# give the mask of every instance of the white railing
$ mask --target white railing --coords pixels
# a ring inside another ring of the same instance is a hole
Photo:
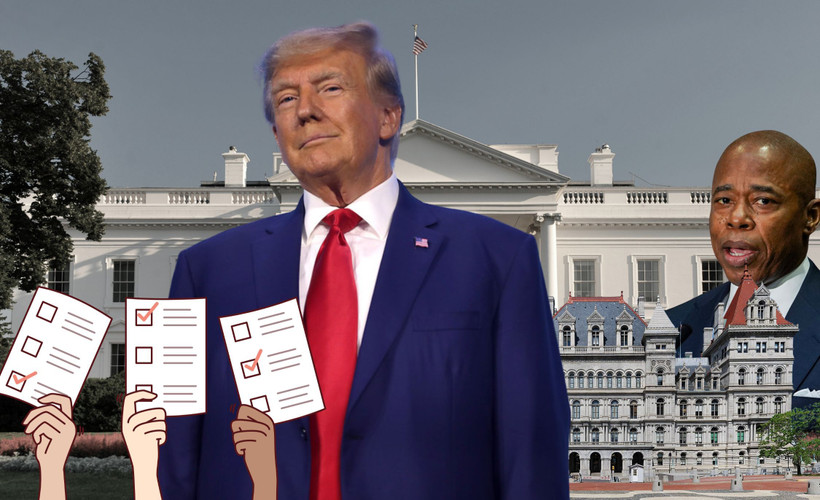
[[[210,203],[210,193],[207,191],[172,191],[168,193],[168,203],[172,205],[180,204],[187,205],[201,205]]]
[[[146,200],[146,195],[145,191],[135,190],[110,190],[103,195],[100,202],[101,204],[110,205],[142,204],[145,204]]]
[[[604,192],[568,191],[563,192],[563,202],[566,204],[600,204],[604,203]]]
[[[265,191],[249,191],[251,192],[236,191],[232,193],[232,203],[240,205],[263,204],[273,204],[275,199],[274,193],[270,189]]]
[[[628,204],[668,204],[668,192],[664,191],[633,191],[635,190],[626,192],[626,199]]]

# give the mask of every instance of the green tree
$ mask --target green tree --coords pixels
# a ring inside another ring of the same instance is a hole
[[[817,456],[820,449],[820,440],[817,436],[820,429],[820,402],[806,408],[796,408],[786,413],[775,415],[766,423],[759,427],[760,438],[760,455],[769,458],[783,457],[787,460],[792,460],[798,469],[798,474],[802,473],[802,464],[809,462]]]
[[[94,206],[107,187],[101,176],[101,161],[90,145],[91,116],[102,116],[108,111],[109,89],[104,79],[104,64],[96,54],[90,54],[81,72],[75,64],[60,58],[49,58],[37,50],[19,61],[10,51],[0,50],[0,309],[11,307],[11,292],[15,287],[30,291],[45,282],[47,265],[51,262],[67,262],[74,247],[63,223],[87,235],[88,239],[99,241],[103,233],[103,216]]]

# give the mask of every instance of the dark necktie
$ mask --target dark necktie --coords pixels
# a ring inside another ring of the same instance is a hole
[[[341,500],[340,473],[340,454],[345,415],[354,373],[357,351],[358,307],[351,252],[344,235],[358,224],[361,218],[350,209],[336,209],[322,220],[331,228],[318,252],[306,300],[304,316],[307,336],[325,406],[324,410],[311,415],[311,473],[310,500]]]

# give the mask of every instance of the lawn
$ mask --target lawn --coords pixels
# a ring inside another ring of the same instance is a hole
[[[67,473],[67,500],[128,500],[133,499],[133,485],[131,476],[120,474],[113,474],[105,475],[83,472],[85,473]],[[39,485],[39,472],[22,472],[0,471],[0,498],[20,500],[37,500]]]

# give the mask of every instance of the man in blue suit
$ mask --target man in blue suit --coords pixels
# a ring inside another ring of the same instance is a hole
[[[820,298],[820,271],[807,257],[809,238],[820,221],[820,199],[815,199],[816,171],[814,160],[807,150],[790,137],[780,132],[768,130],[749,133],[739,138],[727,147],[717,163],[712,184],[712,201],[709,226],[713,250],[727,277],[728,282],[666,312],[674,324],[681,327],[682,339],[678,354],[690,352],[697,356],[703,351],[703,328],[714,326],[716,306],[721,302],[728,304],[741,280],[746,265],[755,281],[765,284],[787,320],[800,326],[794,341],[793,385],[795,390],[820,390],[820,324],[817,320],[818,302]],[[794,396],[793,407],[804,406],[820,400]]]
[[[251,498],[252,486],[242,459],[235,453],[230,428],[238,398],[217,318],[260,308],[298,297],[309,308],[326,235],[343,233],[341,246],[349,246],[356,290],[354,353],[355,370],[343,403],[341,445],[320,451],[336,458],[335,485],[317,487],[314,415],[275,426],[278,496],[279,500],[338,499],[504,499],[567,498],[569,410],[562,369],[534,238],[483,216],[426,205],[410,195],[392,173],[404,107],[393,56],[377,46],[376,28],[364,22],[335,28],[306,30],[289,35],[274,45],[263,60],[266,111],[285,161],[306,191],[296,210],[222,233],[179,254],[170,296],[207,298],[207,414],[168,419],[168,441],[161,449],[159,474],[164,496],[175,499]],[[362,220],[348,232],[324,221],[339,207],[349,208]],[[326,368],[316,362],[321,386]],[[309,341],[314,351],[314,337],[306,317]]]

